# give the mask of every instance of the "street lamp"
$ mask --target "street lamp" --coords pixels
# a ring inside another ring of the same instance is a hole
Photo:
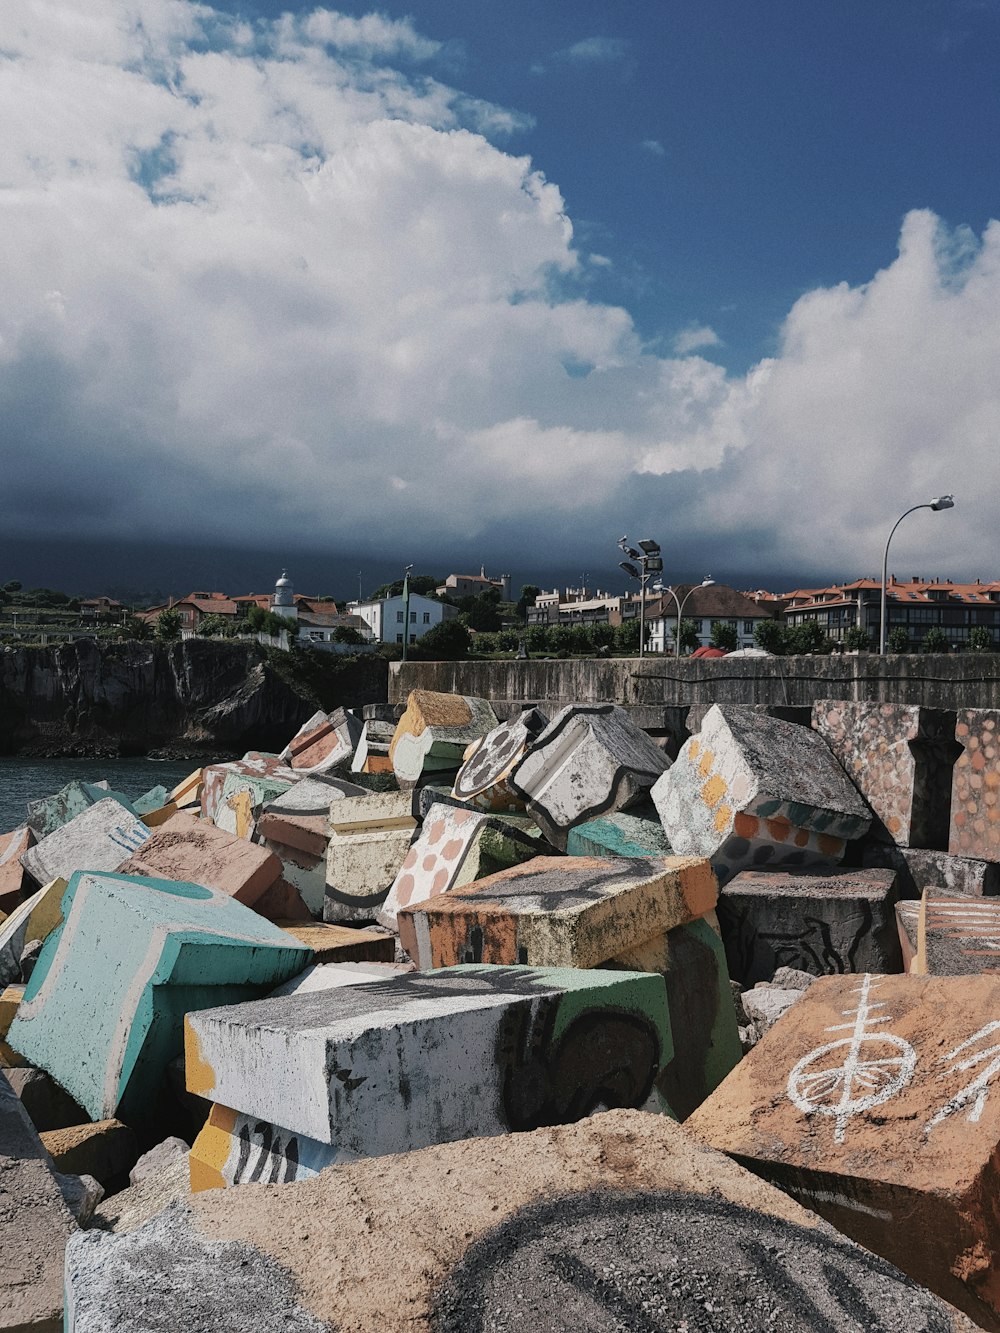
[[[630,546],[626,534],[618,541],[618,546],[629,558],[629,562],[620,562],[619,567],[640,583],[640,635],[639,656],[643,658],[645,650],[645,611],[646,585],[651,574],[662,572],[663,564],[660,545],[650,538],[638,541],[638,550]]]
[[[675,657],[680,657],[680,638],[683,609],[690,596],[699,588],[713,586],[716,581],[707,575],[700,584],[692,586],[685,595],[683,599],[679,601],[673,588],[669,587],[662,590],[672,596],[677,608],[677,624],[675,636]]]
[[[402,643],[402,661],[406,663],[409,632],[409,605],[410,599],[409,576],[413,566],[412,564],[405,567],[402,593],[403,601],[403,621],[404,625]]]
[[[884,550],[881,581],[879,650],[880,656],[886,653],[886,605],[887,597],[886,590],[889,547],[892,537],[902,520],[909,514],[919,509],[927,508],[936,511],[945,510],[954,507],[954,495],[947,494],[936,497],[932,502],[912,506],[899,517],[890,532]]]

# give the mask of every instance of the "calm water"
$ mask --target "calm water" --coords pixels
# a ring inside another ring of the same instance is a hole
[[[41,759],[0,757],[0,833],[10,831],[24,822],[27,802],[53,793],[72,780],[95,782],[105,778],[111,787],[132,800],[157,784],[169,790],[198,766],[195,760],[155,761],[144,758],[106,760],[98,759]]]

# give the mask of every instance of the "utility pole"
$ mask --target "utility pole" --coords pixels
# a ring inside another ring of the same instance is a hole
[[[409,636],[409,604],[410,600],[409,581],[409,574],[413,567],[412,565],[405,566],[402,595],[403,599],[403,620],[402,661],[406,662]]]

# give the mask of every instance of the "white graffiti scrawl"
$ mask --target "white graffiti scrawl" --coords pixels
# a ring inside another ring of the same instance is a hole
[[[950,1072],[966,1072],[989,1060],[989,1064],[971,1081],[940,1108],[924,1127],[924,1134],[929,1135],[932,1129],[950,1116],[970,1105],[967,1120],[976,1124],[982,1115],[988,1097],[990,1080],[1000,1071],[1000,1044],[988,1046],[972,1055],[961,1058],[963,1054],[981,1040],[1000,1030],[1000,1021],[992,1021],[941,1058],[941,1062],[952,1062]]]
[[[884,1003],[870,1000],[870,993],[880,985],[866,973],[855,992],[860,997],[856,1009],[844,1011],[844,1017],[854,1021],[827,1027],[828,1032],[850,1032],[850,1036],[831,1041],[804,1056],[789,1073],[787,1088],[789,1099],[804,1113],[826,1115],[835,1118],[834,1142],[843,1143],[850,1118],[885,1103],[910,1083],[916,1066],[916,1053],[911,1044],[893,1033],[872,1030],[878,1025],[891,1022],[890,1016],[873,1016],[873,1011],[887,1007]]]

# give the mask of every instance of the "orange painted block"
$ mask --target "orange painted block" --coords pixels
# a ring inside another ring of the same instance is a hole
[[[951,819],[948,849],[951,854],[993,862],[1000,861],[1000,731],[1000,710],[984,709],[964,709],[957,712],[955,739],[963,748],[954,766],[952,780]]]
[[[253,906],[281,875],[281,862],[274,854],[192,815],[180,813],[150,837],[141,849],[117,868],[117,873],[139,877],[197,883],[220,892],[248,906]]]
[[[996,1209],[1000,1148],[1000,978],[994,976],[948,977],[859,975],[818,978],[686,1123],[685,1127],[819,1213],[840,1230],[967,1313],[984,1328],[1000,1329],[1000,1217]]]
[[[36,843],[34,833],[29,827],[25,826],[8,833],[0,835],[0,913],[7,914],[22,900],[27,881],[20,857]]]

